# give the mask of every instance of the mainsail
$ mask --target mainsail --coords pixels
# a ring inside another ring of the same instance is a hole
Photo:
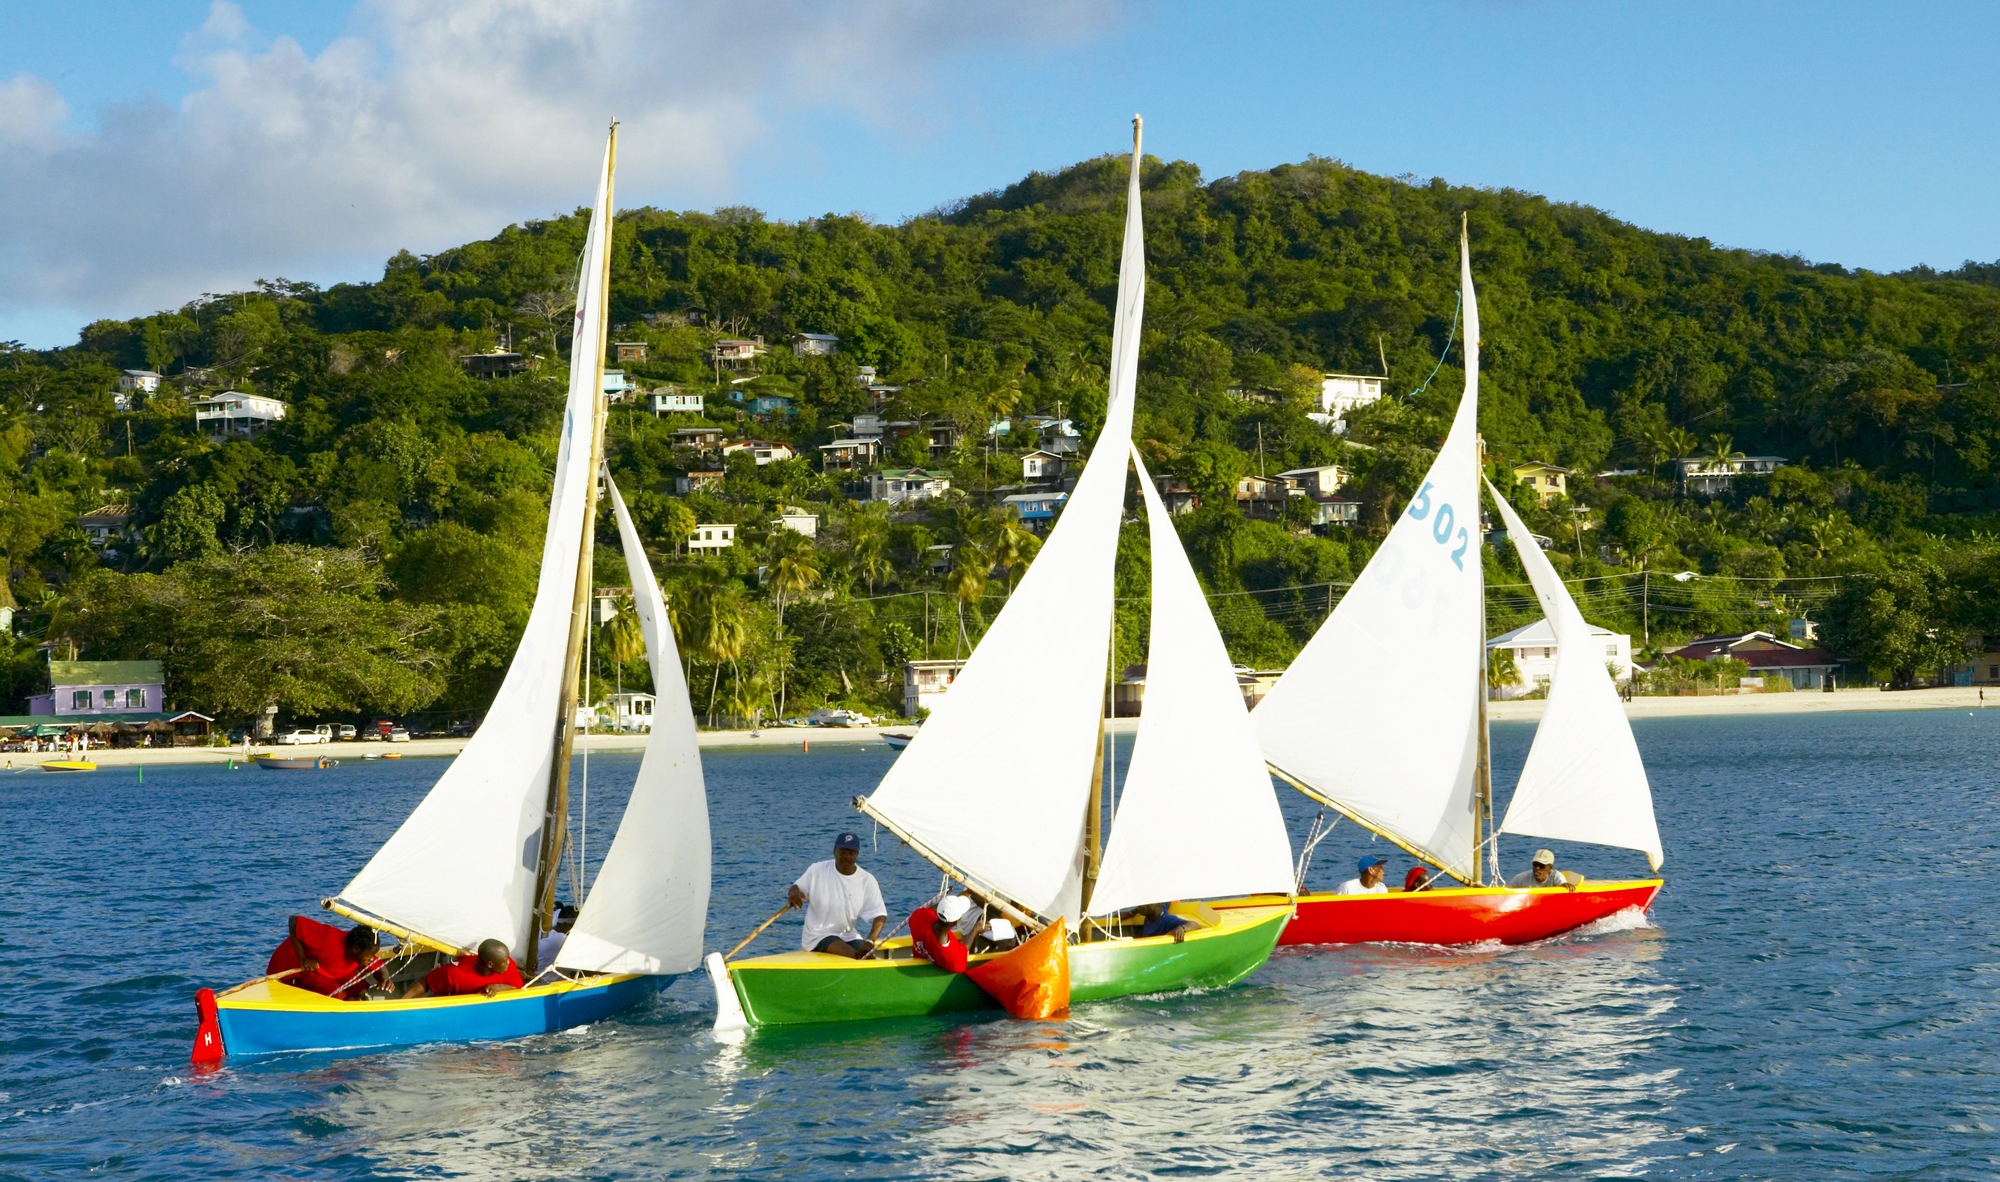
[[[695,721],[663,599],[622,495],[607,475],[606,482],[632,580],[634,605],[643,634],[656,697],[651,734],[617,834],[555,964],[558,968],[614,973],[674,974],[692,970],[700,961],[710,887],[710,834]]]
[[[1461,232],[1461,283],[1464,311],[1465,390],[1445,443],[1406,509],[1349,592],[1251,717],[1267,760],[1279,773],[1327,803],[1465,881],[1477,877],[1477,799],[1482,697],[1482,577],[1477,440],[1479,321],[1467,241]]]
[[[536,596],[527,626],[497,696],[478,730],[416,810],[338,896],[336,903],[444,946],[472,946],[487,938],[504,938],[517,953],[529,945],[543,815],[553,761],[567,640],[590,489],[593,438],[602,389],[601,369],[605,311],[602,279],[611,234],[612,150],[608,145],[580,269],[568,391]]]
[[[1487,484],[1553,632],[1558,650],[1546,707],[1500,831],[1508,833],[1634,849],[1644,852],[1656,872],[1664,860],[1646,772],[1599,643],[1555,570],[1511,505]]]
[[[1096,763],[1111,624],[1113,566],[1124,497],[1144,289],[1138,146],[1135,138],[1114,327],[1110,391],[1106,420],[1087,465],[1036,559],[930,717],[866,803],[866,810],[989,895],[1002,898],[1050,919],[1080,914],[1084,822]],[[1020,762],[1023,727],[1031,723],[1035,751],[1031,765]]]
[[[1284,894],[1292,889],[1291,849],[1284,821],[1227,651],[1179,536],[1136,448],[1131,452],[1149,523],[1151,562],[1151,614],[1144,707],[1099,878],[1086,911],[1105,916],[1151,902],[1270,892]]]

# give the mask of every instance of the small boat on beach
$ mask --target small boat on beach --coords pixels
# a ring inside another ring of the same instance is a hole
[[[1481,523],[1482,447],[1478,437],[1479,315],[1464,228],[1460,245],[1466,387],[1450,431],[1413,499],[1347,594],[1252,716],[1271,772],[1314,800],[1421,860],[1456,882],[1446,888],[1359,895],[1297,894],[1297,913],[1280,940],[1283,944],[1402,942],[1454,945],[1494,940],[1511,945],[1542,939],[1627,910],[1649,908],[1663,881],[1653,878],[1510,889],[1499,872],[1496,838],[1507,833],[1639,850],[1656,872],[1663,857],[1645,770],[1599,645],[1561,580],[1510,504],[1487,485],[1558,643],[1557,662],[1545,711],[1503,822],[1495,826],[1490,768]],[[1316,824],[1300,855],[1299,890],[1314,846],[1332,829]],[[1219,909],[1269,906],[1271,896],[1252,896],[1213,904]]]
[[[909,733],[884,733],[881,737],[891,749],[899,751],[907,747],[916,735]]]
[[[1232,985],[1265,963],[1290,912],[1291,848],[1229,657],[1185,551],[1131,438],[1145,287],[1138,124],[1135,120],[1106,416],[1085,468],[1039,554],[939,704],[871,794],[854,805],[965,889],[977,903],[1067,959],[1068,1002]],[[908,938],[898,936],[861,961],[806,950],[707,964],[717,992],[718,1030],[994,1009],[1000,1004],[972,979],[913,957]],[[1148,699],[1120,792],[1104,726],[1108,671],[1114,667],[1114,567],[1129,478],[1135,476],[1149,526],[1151,594]],[[1137,935],[1128,912],[1170,902],[1189,925],[1181,935]],[[1025,708],[1036,713],[1036,770],[1022,774],[1018,719]],[[1219,913],[1197,901],[1249,892],[1278,893],[1276,902]],[[971,956],[973,974],[1010,952]]]
[[[592,880],[581,848],[572,849],[570,786],[577,686],[584,664],[605,416],[604,386],[616,127],[609,138],[581,262],[569,382],[536,594],[523,634],[486,719],[408,819],[324,908],[398,939],[387,968],[420,972],[419,953],[455,958],[488,939],[504,939],[520,967],[527,987],[493,994],[342,1000],[292,986],[279,974],[196,995],[204,1026],[195,1051],[198,1064],[234,1055],[522,1037],[591,1022],[630,1007],[700,963],[710,881],[710,834],[693,714],[659,589],[623,500],[604,474],[633,586],[633,596],[657,695],[657,717],[612,845]],[[582,909],[551,965],[538,963],[537,943],[554,925],[559,873],[566,864]]]
[[[329,756],[282,756],[265,753],[257,753],[252,756],[252,760],[257,766],[274,770],[294,770],[331,769],[339,766],[339,761]]]
[[[93,761],[85,759],[59,759],[55,760],[42,761],[39,765],[43,772],[89,772],[98,770],[98,765]]]

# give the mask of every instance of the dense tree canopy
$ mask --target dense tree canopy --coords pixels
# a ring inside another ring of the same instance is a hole
[[[1288,661],[1362,565],[1432,457],[1459,394],[1456,230],[1465,215],[1480,289],[1488,466],[1581,589],[1587,613],[1652,643],[1819,613],[1851,656],[1899,683],[1936,673],[1999,623],[1983,587],[2000,575],[2000,268],[1880,276],[1643,231],[1592,210],[1526,194],[1384,179],[1315,159],[1206,183],[1190,163],[1145,162],[1149,283],[1136,433],[1150,465],[1200,498],[1181,528],[1237,659],[1259,666]],[[24,645],[61,638],[101,657],[163,656],[180,702],[248,715],[263,698],[301,716],[365,709],[475,714],[490,695],[527,614],[546,507],[575,262],[586,224],[581,211],[427,257],[398,253],[379,282],[320,288],[281,279],[138,319],[92,323],[73,348],[0,354],[0,536]],[[613,411],[610,458],[667,585],[698,708],[726,714],[893,701],[902,659],[964,650],[1032,559],[1033,538],[993,507],[992,490],[1019,482],[1031,411],[1073,419],[1087,440],[1101,417],[1124,189],[1122,160],[1107,156],[890,227],[833,215],[789,225],[744,209],[620,214],[612,276],[617,339],[648,345],[630,380],[705,394],[706,418],[657,419],[628,402]],[[883,458],[950,469],[954,501],[886,514],[808,456],[874,405],[858,367],[897,388],[885,416],[958,425],[958,441],[934,455],[914,433]],[[1364,508],[1357,527],[1313,530],[1289,510],[1254,520],[1233,495],[1244,476],[1338,462]],[[737,454],[718,482],[681,495],[675,480],[707,462],[676,443],[673,428],[702,422],[795,445],[802,457],[761,466]],[[193,402],[227,388],[283,399],[287,418],[255,438],[212,439],[195,430]],[[1345,438],[1309,418],[1320,372],[1384,372],[1392,396],[1353,414]],[[1677,486],[1672,459],[1743,454],[1784,456],[1787,465],[1708,497]],[[1131,526],[1121,563],[1120,655],[1144,658],[1144,545]],[[1487,550],[1496,627],[1533,618],[1511,553]],[[1512,466],[1533,459],[1575,469],[1567,496],[1545,506],[1513,484]],[[505,342],[544,363],[515,377],[476,378],[460,362]],[[759,336],[774,347],[747,372],[720,369],[709,350],[722,335]],[[682,547],[697,521],[738,524],[738,548],[695,560]],[[129,509],[131,536],[93,545],[77,517],[104,504]],[[780,505],[805,505],[822,520],[813,543],[771,528]],[[794,331],[838,334],[837,355],[794,357],[781,346]],[[158,394],[121,403],[115,391],[125,368],[164,373]],[[597,668],[614,684],[642,674],[599,650]],[[749,415],[758,396],[789,400],[792,414]]]

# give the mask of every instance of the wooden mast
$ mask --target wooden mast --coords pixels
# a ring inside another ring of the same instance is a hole
[[[1478,681],[1477,686],[1478,719],[1475,821],[1472,874],[1472,885],[1483,885],[1482,858],[1483,848],[1493,829],[1492,791],[1490,758],[1489,695],[1489,655],[1486,641],[1488,628],[1484,591],[1483,544],[1477,552],[1483,554],[1476,575],[1479,587]],[[1477,432],[1475,423],[1475,499],[1484,483],[1484,440]],[[1467,242],[1467,214],[1461,213],[1461,242]],[[1479,342],[1474,341],[1470,344],[1476,349]],[[1475,511],[1475,521],[1481,516]]]
[[[593,295],[599,310],[596,338],[589,342],[573,339],[572,350],[588,347],[595,350],[587,490],[556,722],[556,748],[545,805],[537,863],[533,916],[523,960],[530,979],[547,966],[537,964],[538,939],[551,930],[560,863],[567,839],[569,769],[574,748],[574,724],[586,626],[593,581],[594,530],[598,506],[598,471],[602,462],[605,408],[602,389],[608,320],[608,286],[611,261],[610,240],[615,220],[614,184],[617,122],[611,124],[607,149],[603,259]]]

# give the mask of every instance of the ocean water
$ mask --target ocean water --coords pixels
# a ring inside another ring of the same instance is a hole
[[[239,1061],[202,1078],[187,1070],[195,990],[256,975],[289,914],[338,889],[420,797],[443,765],[414,759],[303,773],[161,767],[73,777],[0,775],[0,1178],[926,1178],[1350,1177],[1989,1178],[2000,1170],[2000,711],[1640,721],[1666,843],[1668,884],[1649,921],[1621,920],[1533,947],[1446,950],[1406,947],[1287,949],[1236,989],[1079,1006],[1065,1023],[926,1019],[759,1033],[735,1047],[711,1039],[712,994],[701,976],[680,979],[644,1009],[583,1029],[510,1043]],[[826,744],[811,751],[713,752],[706,759],[717,856],[709,944],[725,948],[781,904],[784,884],[857,819],[846,802],[875,785],[892,753]],[[865,855],[896,912],[934,888],[936,874],[885,836]],[[636,758],[592,760],[591,859],[606,849]],[[1371,849],[1403,858],[1348,826],[1319,848],[1313,882],[1331,884]],[[1638,855],[1559,847],[1560,862],[1601,878],[1644,870]],[[1496,726],[1496,782],[1510,785],[1532,731]],[[794,946],[798,924],[788,918],[758,948]],[[1313,811],[1287,791],[1296,839]],[[1506,841],[1510,873],[1537,843]],[[1022,773],[1033,774],[1034,737],[1022,735]]]

